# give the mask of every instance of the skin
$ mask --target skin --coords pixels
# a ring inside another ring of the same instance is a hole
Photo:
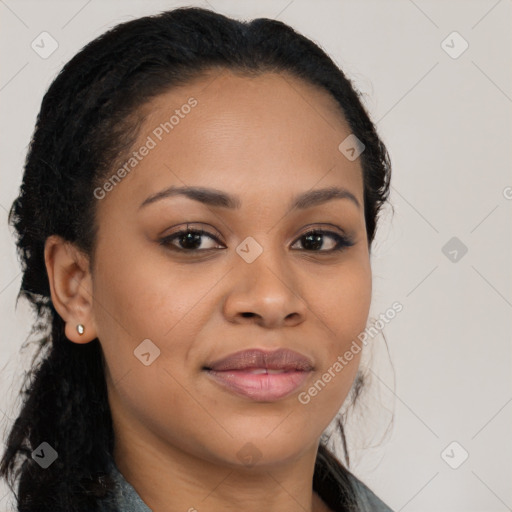
[[[350,162],[337,147],[351,132],[333,99],[324,91],[286,75],[266,73],[252,78],[218,70],[187,85],[162,94],[143,107],[146,116],[133,149],[138,149],[159,125],[192,96],[199,102],[97,205],[98,238],[93,269],[87,256],[54,235],[47,240],[45,253],[53,304],[66,323],[66,336],[74,343],[86,343],[98,337],[105,357],[108,392],[116,439],[114,458],[119,469],[153,511],[169,511],[321,511],[329,509],[312,490],[313,470],[320,436],[341,407],[356,376],[361,351],[306,405],[296,397],[320,378],[349,347],[366,325],[370,306],[372,281],[364,214],[362,173],[359,159]],[[315,368],[304,385],[290,397],[272,402],[255,401],[233,394],[211,381],[202,369],[205,364],[242,349],[257,348],[272,350],[284,346],[312,358]],[[169,197],[140,208],[145,198],[172,185],[211,187],[239,197],[241,208],[234,210],[206,205],[183,196]],[[288,202],[302,192],[331,186],[344,187],[358,199],[360,207],[347,199],[334,199],[308,209],[288,211]],[[219,238],[219,242],[205,235],[195,255],[173,251],[170,247],[181,247],[177,238],[168,247],[158,244],[162,237],[186,228],[188,223]],[[314,228],[352,236],[353,246],[329,254],[337,240],[324,235],[322,248],[312,248],[301,236]],[[250,235],[264,248],[261,256],[248,264],[235,250]],[[161,354],[147,367],[133,353],[144,339],[151,339]],[[248,467],[236,454],[249,442],[256,463]],[[86,326],[82,337],[76,331],[77,322]]]

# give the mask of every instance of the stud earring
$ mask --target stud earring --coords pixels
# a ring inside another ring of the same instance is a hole
[[[78,333],[80,336],[84,334],[85,329],[83,325],[81,324],[77,324],[76,328]]]

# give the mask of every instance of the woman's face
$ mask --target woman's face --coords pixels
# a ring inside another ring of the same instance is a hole
[[[131,155],[107,177],[107,184],[96,191],[98,235],[93,273],[93,322],[105,356],[110,405],[118,438],[134,439],[157,456],[180,452],[216,463],[239,465],[248,463],[275,464],[296,457],[312,448],[344,402],[357,372],[361,352],[352,349],[351,361],[345,355],[366,325],[371,299],[371,273],[363,207],[363,187],[360,160],[347,159],[337,147],[352,133],[328,94],[289,76],[270,73],[248,78],[220,71],[157,97],[146,106],[146,115]],[[284,347],[309,359],[313,369],[267,376],[246,371],[209,373],[204,367],[234,353],[255,348],[270,352]],[[200,187],[213,192],[188,197],[182,194],[162,194],[171,187]],[[326,200],[311,193],[334,186],[347,192]],[[188,228],[204,233],[171,236]],[[341,235],[351,243],[337,252]],[[296,199],[306,193],[307,198],[291,209]],[[312,229],[330,233],[306,236]]]

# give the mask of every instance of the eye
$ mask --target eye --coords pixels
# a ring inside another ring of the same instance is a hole
[[[311,230],[301,236],[298,240],[302,242],[308,252],[318,252],[329,253],[343,250],[355,244],[350,238],[328,230]],[[328,249],[318,250],[318,249],[324,246],[324,236],[330,237],[331,241],[328,245]]]
[[[193,252],[204,251],[214,249],[220,244],[216,236],[202,229],[195,229],[186,227],[188,228],[172,234],[161,239],[159,243],[162,245],[166,246],[173,250],[185,252]],[[218,242],[215,244],[208,246],[207,242],[205,248],[203,237],[207,237],[212,241]]]
[[[199,252],[222,248],[226,248],[218,241],[218,237],[202,229],[187,228],[188,227],[163,238],[158,242],[162,245],[179,252]],[[332,231],[317,229],[304,233],[294,244],[301,242],[306,252],[311,252],[330,253],[344,250],[355,243],[349,238]],[[325,249],[325,237],[330,240]]]

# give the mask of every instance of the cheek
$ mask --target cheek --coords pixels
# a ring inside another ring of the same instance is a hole
[[[310,306],[314,314],[315,320],[318,324],[319,340],[321,332],[325,333],[325,337],[321,337],[323,350],[319,352],[322,357],[316,380],[303,396],[301,403],[308,405],[312,414],[325,418],[325,424],[329,423],[330,413],[335,413],[340,408],[349,392],[359,367],[361,356],[364,349],[358,337],[366,328],[371,301],[372,286],[371,269],[368,261],[363,258],[349,262],[343,269],[333,273],[330,279],[321,281],[321,290],[313,286],[314,294],[309,295],[316,300]]]
[[[150,367],[152,371],[139,375],[142,380],[148,379],[149,390],[155,384],[155,380],[168,378],[168,374],[156,375],[154,369],[161,366],[170,370],[182,380],[190,359],[194,357],[197,349],[195,340],[200,338],[200,332],[211,314],[210,297],[214,297],[216,284],[220,282],[225,274],[225,269],[211,266],[209,270],[192,265],[184,266],[170,261],[163,251],[130,251],[125,247],[124,258],[113,258],[105,248],[97,258],[98,264],[94,284],[95,306],[94,312],[98,334],[112,378],[114,382],[130,371],[133,379],[137,379],[139,371],[146,368],[137,357],[144,341],[150,339],[151,343],[144,342],[159,356]]]
[[[332,272],[328,279],[324,279],[314,287],[315,293],[311,300],[317,305],[313,309],[329,334],[330,348],[337,351],[343,350],[346,345],[351,343],[365,329],[370,309],[372,289],[372,278],[370,264],[366,258],[354,259],[346,262],[342,268]]]
[[[190,397],[195,394],[188,372],[192,369],[187,362],[199,332],[208,315],[201,306],[201,300],[223,275],[217,271],[199,273],[191,267],[186,270],[170,263],[159,256],[145,257],[143,252],[126,252],[122,259],[109,258],[105,250],[95,276],[95,316],[98,334],[105,356],[111,408],[131,417],[134,422],[144,422],[146,426],[182,444],[190,421],[199,425],[208,424],[203,411]],[[183,427],[176,423],[176,417],[184,417]]]
[[[104,255],[98,268],[95,276],[94,291],[97,307],[94,314],[99,318],[99,329],[103,331],[104,339],[111,339],[112,331],[105,331],[111,327],[122,336],[128,335],[137,338],[160,338],[166,334],[191,311],[201,298],[215,282],[216,276],[209,273],[200,273],[191,266],[186,268],[169,261],[159,249],[148,251],[125,252],[122,258],[117,259]]]

